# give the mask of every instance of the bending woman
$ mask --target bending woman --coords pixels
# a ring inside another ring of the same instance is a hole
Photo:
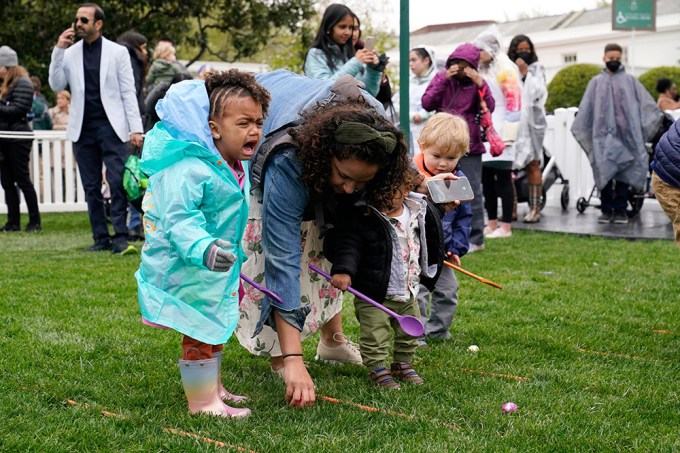
[[[355,51],[352,38],[354,27],[355,15],[347,6],[339,4],[332,4],[325,11],[317,34],[305,58],[304,67],[304,74],[314,79],[330,79],[335,80],[344,75],[349,75],[364,83],[368,92],[375,97],[380,89],[381,77],[381,71],[376,68],[379,63],[378,54],[373,50],[360,49]]]
[[[302,361],[301,341],[320,327],[321,335],[317,352],[319,358],[328,361],[362,363],[358,348],[347,341],[342,333],[342,294],[307,268],[312,263],[328,271],[331,266],[322,253],[321,226],[333,224],[333,207],[336,197],[355,196],[360,190],[367,201],[390,199],[409,168],[408,150],[403,135],[373,106],[380,104],[364,92],[363,97],[345,99],[329,105],[320,102],[329,97],[332,82],[309,79],[286,71],[276,71],[256,78],[272,94],[270,113],[263,127],[264,136],[298,119],[300,125],[288,131],[293,139],[273,150],[262,177],[262,202],[252,195],[248,224],[245,231],[243,248],[249,258],[241,271],[283,298],[284,305],[271,301],[246,284],[240,308],[241,314],[236,334],[241,344],[254,354],[272,356],[272,370],[284,376],[287,400],[297,405],[311,405],[315,399],[313,383]],[[354,128],[350,134],[339,132],[341,126]],[[307,96],[292,96],[302,92]]]

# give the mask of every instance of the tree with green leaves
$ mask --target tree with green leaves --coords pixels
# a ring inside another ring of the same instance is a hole
[[[546,104],[546,111],[551,112],[558,108],[578,107],[582,97],[590,80],[602,70],[601,66],[590,64],[575,64],[566,67],[559,71],[553,78],[548,86],[548,98]]]
[[[160,38],[169,38],[177,45],[192,50],[192,54],[186,56],[193,62],[204,57],[231,62],[251,56],[267,45],[275,35],[288,33],[295,35],[303,22],[315,14],[312,0],[137,0],[133,2],[125,0],[102,0],[99,4],[105,12],[103,35],[112,40],[125,31],[133,29],[147,37],[151,45]],[[43,0],[2,0],[0,4],[0,15],[3,19],[3,25],[0,29],[0,44],[8,45],[18,52],[20,63],[32,73],[46,80],[52,50],[60,34],[73,23],[74,14],[83,2]],[[217,32],[220,37],[219,41],[211,39],[212,32]]]

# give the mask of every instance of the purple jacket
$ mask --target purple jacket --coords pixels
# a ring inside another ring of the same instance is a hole
[[[462,82],[454,77],[447,79],[445,70],[439,72],[429,84],[421,100],[424,110],[446,112],[461,116],[466,120],[470,131],[470,155],[484,154],[485,150],[481,137],[481,128],[475,120],[480,110],[480,99],[478,93],[478,87],[472,82]],[[447,68],[451,59],[460,59],[468,62],[477,70],[480,54],[479,49],[471,43],[465,43],[456,48],[447,60]],[[490,90],[487,86],[485,98],[489,110],[493,111],[495,107],[495,102]]]

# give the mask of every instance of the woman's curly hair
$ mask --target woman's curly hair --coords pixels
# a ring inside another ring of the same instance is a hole
[[[333,191],[330,185],[332,157],[342,160],[352,157],[367,163],[378,165],[379,169],[374,178],[365,185],[366,201],[379,209],[389,205],[397,192],[410,177],[409,169],[410,165],[408,149],[403,133],[399,130],[369,104],[363,97],[347,99],[331,105],[318,105],[301,113],[302,125],[290,130],[290,134],[299,144],[298,157],[302,164],[302,178],[309,187],[313,198],[323,199]],[[379,132],[392,132],[397,140],[394,150],[388,153],[385,148],[374,142],[355,144],[340,144],[335,137],[335,131],[343,122],[359,122],[370,126]]]
[[[250,73],[244,72],[237,69],[232,69],[222,72],[215,72],[207,74],[205,78],[205,84],[210,103],[210,118],[220,117],[223,113],[230,97],[250,97],[257,103],[261,105],[263,116],[267,116],[269,104],[271,98],[269,92],[257,82],[254,76]]]

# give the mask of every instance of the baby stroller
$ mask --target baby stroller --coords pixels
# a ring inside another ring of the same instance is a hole
[[[637,189],[631,186],[628,188],[627,206],[626,213],[629,219],[634,217],[641,211],[645,196],[645,189]],[[587,199],[584,197],[580,197],[577,201],[576,207],[579,213],[583,213],[587,207],[591,206],[593,207],[600,208],[602,204],[596,204],[591,201],[593,197],[599,198],[599,192],[596,185],[592,189],[590,194]],[[647,185],[649,185],[649,176]]]
[[[543,160],[544,164],[542,170],[542,192],[540,208],[542,210],[545,206],[547,198],[546,193],[558,179],[563,186],[560,198],[560,203],[563,210],[567,210],[569,205],[569,181],[564,178],[557,165],[556,158],[550,155],[546,148],[543,146]],[[513,171],[513,179],[517,196],[517,203],[529,202],[529,186],[526,171],[524,169]]]

